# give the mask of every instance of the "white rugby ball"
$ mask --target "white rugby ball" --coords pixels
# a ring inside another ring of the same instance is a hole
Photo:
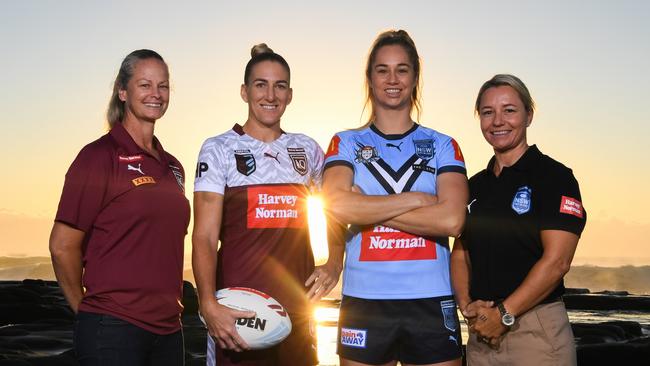
[[[276,345],[286,338],[290,333],[292,328],[292,324],[288,314],[281,304],[272,297],[261,291],[249,288],[241,287],[232,287],[219,290],[216,293],[217,301],[221,304],[236,310],[247,311],[254,311],[257,315],[253,318],[239,318],[236,323],[236,328],[240,336],[244,339],[251,349],[263,349]]]

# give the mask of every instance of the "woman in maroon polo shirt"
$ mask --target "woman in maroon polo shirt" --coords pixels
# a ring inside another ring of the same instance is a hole
[[[116,79],[107,114],[110,132],[83,148],[68,170],[50,240],[52,261],[58,282],[76,317],[74,333],[75,350],[81,365],[182,365],[184,360],[182,331],[180,322],[182,289],[183,243],[190,217],[189,203],[184,194],[184,170],[178,160],[164,150],[154,133],[155,122],[165,114],[169,100],[169,77],[168,68],[162,57],[154,51],[144,49],[132,52],[123,61]]]

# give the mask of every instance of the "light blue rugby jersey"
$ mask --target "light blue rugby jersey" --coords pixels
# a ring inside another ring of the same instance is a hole
[[[436,194],[437,175],[449,172],[466,173],[463,155],[458,145],[451,137],[416,124],[409,131],[400,135],[384,135],[373,125],[362,130],[340,132],[333,137],[326,155],[325,169],[338,165],[350,166],[354,173],[354,182],[366,195],[383,195],[414,191]],[[343,274],[343,295],[369,299],[410,299],[452,295],[449,270],[449,247],[448,238],[424,238],[382,226],[376,226],[365,229],[352,225],[350,237],[346,239],[346,265]]]

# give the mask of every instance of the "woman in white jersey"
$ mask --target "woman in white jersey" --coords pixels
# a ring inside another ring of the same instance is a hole
[[[313,365],[317,363],[315,341],[311,324],[311,312],[308,295],[323,295],[336,283],[330,277],[338,277],[339,272],[332,273],[327,265],[315,269],[307,225],[306,199],[311,187],[320,184],[323,160],[323,152],[314,140],[304,135],[284,132],[280,126],[280,119],[292,97],[289,66],[283,57],[262,44],[252,48],[252,56],[245,69],[244,82],[241,87],[241,97],[248,105],[248,118],[243,125],[236,124],[231,130],[206,140],[199,155],[194,191],[193,267],[199,295],[200,309],[210,333],[207,357],[208,365]],[[236,318],[251,318],[254,313],[235,311],[219,304],[214,297],[215,290],[233,286],[253,288],[265,292],[280,302],[288,313],[292,322],[292,333],[277,346],[262,350],[251,350],[235,329]]]
[[[467,181],[462,153],[453,138],[413,122],[412,111],[420,111],[419,100],[420,62],[414,42],[404,30],[382,32],[371,47],[366,70],[367,96],[371,111],[368,123],[359,129],[341,132],[334,136],[326,154],[323,188],[330,216],[340,220],[341,225],[350,225],[345,251],[346,255],[343,280],[343,295],[339,321],[338,352],[342,365],[395,365],[398,361],[405,365],[461,365],[461,342],[459,325],[449,279],[449,255],[448,236],[458,236],[463,226],[467,196]]]

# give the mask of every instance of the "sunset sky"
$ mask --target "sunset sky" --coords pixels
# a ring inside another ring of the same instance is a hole
[[[650,2],[644,1],[342,1],[85,1],[21,0],[0,3],[0,107],[3,132],[0,136],[1,175],[0,228],[0,256],[47,255],[47,241],[67,168],[82,147],[105,133],[105,110],[117,70],[123,57],[134,49],[150,48],[159,52],[169,64],[172,83],[170,107],[155,129],[164,146],[184,164],[187,175],[187,197],[191,198],[194,166],[202,141],[246,120],[247,108],[238,95],[251,45],[264,41],[291,64],[294,98],[281,123],[286,131],[308,133],[325,148],[334,132],[360,125],[363,102],[363,69],[368,49],[378,32],[392,28],[406,29],[415,41],[423,62],[423,113],[420,123],[455,137],[463,150],[470,175],[484,168],[492,152],[482,136],[472,109],[479,86],[496,73],[514,73],[527,84],[538,106],[527,140],[571,168],[580,183],[589,221],[578,248],[577,262],[592,258],[618,258],[622,263],[649,264],[650,218],[645,190],[650,177],[650,120],[646,111],[650,98]]]

